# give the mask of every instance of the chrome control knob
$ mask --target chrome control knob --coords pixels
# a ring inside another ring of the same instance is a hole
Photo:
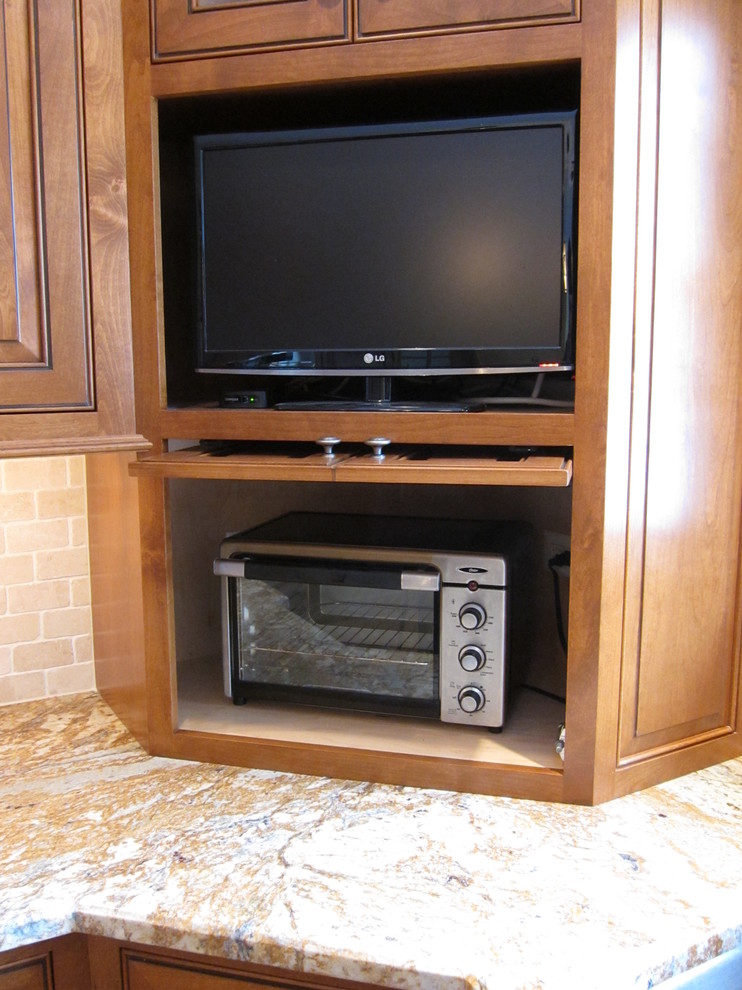
[[[475,630],[481,628],[485,623],[487,618],[487,614],[483,606],[475,602],[471,602],[462,606],[459,612],[459,621],[462,627],[468,630]]]
[[[461,667],[468,672],[474,672],[482,668],[486,662],[486,655],[484,650],[478,645],[469,645],[462,648],[458,655],[458,660]]]
[[[470,685],[461,689],[458,695],[458,702],[461,709],[467,713],[474,713],[482,709],[485,703],[485,696],[483,691],[478,687]]]

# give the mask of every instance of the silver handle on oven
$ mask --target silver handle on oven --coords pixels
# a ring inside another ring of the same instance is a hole
[[[240,578],[245,576],[245,564],[244,559],[216,559],[213,565],[214,574],[226,577],[236,577]]]
[[[406,572],[401,572],[401,590],[439,591],[440,586],[440,575],[436,573]]]

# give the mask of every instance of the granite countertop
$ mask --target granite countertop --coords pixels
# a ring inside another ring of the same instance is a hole
[[[445,988],[601,988],[648,987],[742,942],[742,758],[592,809],[183,762],[148,756],[97,694],[87,694],[0,708],[0,951],[74,930],[413,990]]]

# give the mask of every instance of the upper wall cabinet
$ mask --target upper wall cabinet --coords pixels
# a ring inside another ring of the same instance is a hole
[[[447,0],[356,0],[358,38],[370,38],[403,34],[415,34],[433,32],[449,32],[453,30],[510,27],[517,25],[575,21],[579,19],[580,0]]]
[[[235,53],[274,47],[285,48],[297,44],[337,42],[348,39],[348,21],[345,0],[224,0],[154,0],[153,60]]]
[[[5,4],[0,36],[3,59],[0,68],[0,315],[0,412],[0,455],[93,449],[112,441],[114,446],[137,446],[134,435],[123,109],[120,11],[114,0],[17,0]]]

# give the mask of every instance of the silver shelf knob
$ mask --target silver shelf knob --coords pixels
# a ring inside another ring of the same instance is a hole
[[[318,438],[315,442],[323,448],[325,454],[329,459],[335,456],[333,448],[341,442],[340,438],[329,436]]]
[[[387,438],[378,437],[367,440],[363,442],[368,446],[372,448],[372,453],[375,458],[383,459],[384,455],[384,448],[390,444],[391,440]]]

